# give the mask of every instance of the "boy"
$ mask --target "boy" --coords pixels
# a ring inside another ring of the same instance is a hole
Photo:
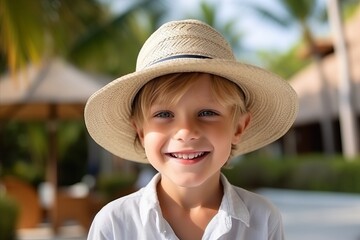
[[[132,194],[111,202],[100,211],[95,218],[89,232],[88,239],[275,239],[283,239],[283,231],[280,213],[273,205],[259,195],[231,185],[221,173],[221,168],[234,156],[252,151],[271,143],[286,133],[294,121],[297,111],[297,96],[290,86],[277,76],[262,69],[237,62],[229,45],[219,33],[208,25],[196,20],[184,20],[166,23],[152,34],[141,49],[138,58],[136,71],[113,81],[90,97],[85,110],[85,121],[90,134],[101,146],[124,159],[151,164],[159,172],[147,186]]]

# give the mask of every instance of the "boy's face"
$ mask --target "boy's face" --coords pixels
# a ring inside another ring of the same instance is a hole
[[[137,126],[137,132],[144,148],[149,162],[162,174],[162,178],[166,179],[179,186],[188,187],[193,187],[198,186],[213,177],[218,177],[221,167],[225,164],[229,157],[231,152],[231,145],[237,143],[249,120],[249,115],[245,114],[234,122],[232,111],[230,106],[224,106],[217,102],[211,92],[210,74],[201,74],[194,84],[175,105],[162,104],[155,102],[151,107],[148,116],[146,116],[142,126]]]

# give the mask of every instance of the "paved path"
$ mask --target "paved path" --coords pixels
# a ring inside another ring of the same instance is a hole
[[[360,194],[350,194],[328,193],[300,191],[277,190],[271,189],[263,189],[258,192],[264,195],[274,203],[280,210],[283,216],[286,240],[360,240]]]
[[[78,224],[73,224],[66,226],[60,227],[59,232],[59,234],[55,236],[50,227],[49,224],[43,224],[37,228],[27,229],[22,229],[18,231],[18,239],[21,240],[85,240],[86,238],[86,233],[83,228],[77,225]]]

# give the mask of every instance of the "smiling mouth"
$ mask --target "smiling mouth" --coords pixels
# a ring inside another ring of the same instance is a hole
[[[170,155],[171,157],[183,160],[192,160],[200,158],[206,155],[207,154],[209,153],[207,152],[198,152],[194,153],[169,153],[169,157]]]

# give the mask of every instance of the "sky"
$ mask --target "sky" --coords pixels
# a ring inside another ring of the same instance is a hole
[[[183,19],[189,15],[195,15],[198,11],[200,1],[205,1],[211,3],[216,4],[218,10],[219,18],[224,21],[231,19],[237,19],[237,27],[243,35],[242,40],[242,44],[246,50],[253,51],[264,50],[269,52],[273,51],[280,52],[286,51],[296,43],[300,37],[300,32],[299,28],[295,26],[291,28],[285,29],[276,25],[268,20],[263,19],[249,7],[245,7],[250,4],[259,5],[267,9],[280,15],[285,13],[279,4],[277,0],[193,0],[181,0],[177,1],[165,0],[166,3],[169,2],[170,10],[166,17],[166,21],[171,20]],[[113,0],[113,9],[120,11],[124,6],[125,0]],[[322,36],[326,30],[322,29]]]
[[[296,28],[284,30],[270,22],[267,22],[248,7],[246,7],[246,3],[251,2],[251,4],[257,4],[261,5],[265,8],[270,9],[275,12],[281,13],[282,9],[277,4],[277,0],[225,0],[217,1],[207,0],[207,2],[218,4],[219,17],[225,21],[228,19],[238,19],[238,25],[239,31],[243,33],[243,43],[247,48],[254,49],[262,49],[280,51],[284,51],[294,44],[294,43],[298,38],[299,34]],[[196,9],[199,4],[199,0],[185,0],[177,2],[179,3],[173,11],[173,18],[180,17],[183,12],[184,13],[196,13]],[[182,12],[178,10],[176,9],[182,9]]]

